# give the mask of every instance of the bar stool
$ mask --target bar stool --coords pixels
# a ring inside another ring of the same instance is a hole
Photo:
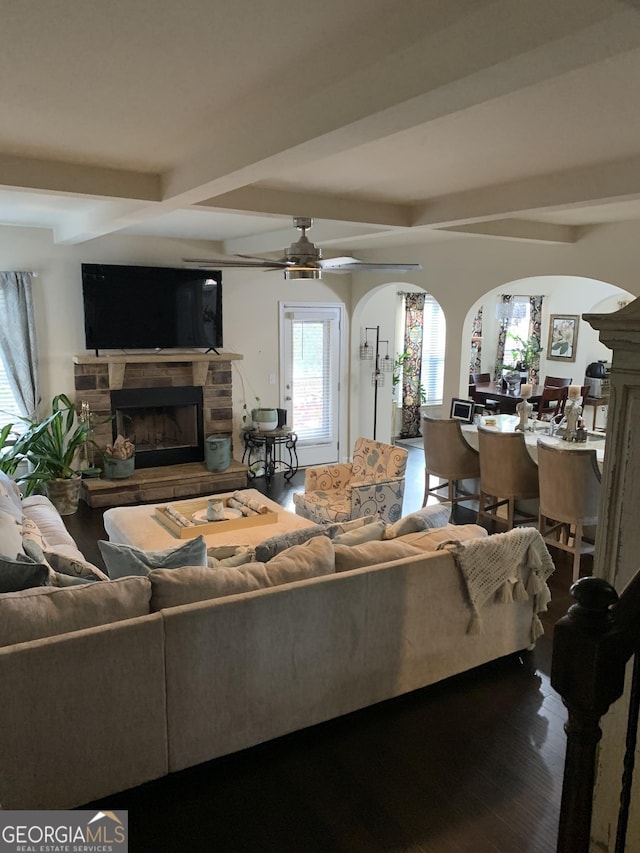
[[[487,518],[496,523],[506,524],[507,530],[522,524],[538,523],[538,514],[529,513],[517,507],[517,501],[539,499],[538,467],[531,457],[526,446],[523,432],[504,433],[478,425],[478,439],[480,463],[480,499],[477,521]],[[498,515],[498,509],[505,505],[507,509],[506,518]]]

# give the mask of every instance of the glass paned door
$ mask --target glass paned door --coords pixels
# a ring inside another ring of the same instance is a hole
[[[287,422],[298,435],[297,449],[300,466],[335,463],[339,457],[339,388],[341,344],[340,337],[341,308],[337,306],[308,305],[281,305],[283,338],[282,405],[287,411]]]

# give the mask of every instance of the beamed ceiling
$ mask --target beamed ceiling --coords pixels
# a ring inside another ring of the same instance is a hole
[[[55,244],[76,244],[115,232],[209,241],[205,251],[279,254],[295,237],[291,216],[313,216],[312,238],[327,255],[378,248],[407,258],[407,247],[433,240],[475,238],[575,242],[587,228],[640,217],[640,5],[630,0],[328,0],[315,4],[281,0],[181,0],[34,0],[3,3],[0,31],[0,224],[50,229]]]

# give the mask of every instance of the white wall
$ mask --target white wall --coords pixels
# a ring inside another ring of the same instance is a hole
[[[206,248],[191,241],[113,235],[75,246],[58,246],[53,244],[49,232],[43,229],[28,229],[0,226],[0,268],[7,270],[29,270],[37,273],[34,283],[34,307],[37,325],[41,394],[45,409],[52,395],[63,392],[73,396],[73,356],[87,352],[85,348],[81,274],[81,263],[131,263],[181,266],[183,257],[206,254]],[[242,353],[244,360],[234,363],[234,416],[239,425],[245,392],[250,401],[257,394],[265,405],[279,405],[279,357],[278,300],[308,300],[314,302],[347,302],[349,298],[349,277],[340,275],[321,282],[288,282],[278,272],[225,270],[223,274],[223,319],[224,351]],[[269,384],[269,374],[275,374],[276,385]],[[236,441],[236,456],[240,446]]]
[[[570,276],[595,282],[593,291],[584,306],[580,285],[567,297],[564,292],[565,281],[559,279],[553,290],[544,289],[550,298],[548,305],[559,306],[552,313],[580,314],[592,310],[608,294],[599,289],[598,282],[607,282],[635,296],[640,295],[640,281],[637,274],[637,247],[640,242],[640,222],[630,222],[583,230],[576,243],[563,245],[480,238],[449,238],[439,242],[421,242],[418,235],[415,244],[392,250],[378,250],[366,253],[369,260],[409,261],[422,263],[424,269],[407,276],[407,280],[432,294],[442,307],[447,323],[447,343],[444,386],[444,400],[467,391],[468,343],[470,339],[471,310],[488,292],[505,290],[507,285],[528,278]],[[586,322],[581,319],[576,366],[582,372],[600,346]],[[352,301],[355,321],[357,307],[370,291],[380,287],[380,274],[354,274]],[[552,361],[554,375],[561,375],[556,369],[562,363]]]
[[[361,327],[381,325],[381,337],[394,341],[393,353],[402,347],[395,340],[395,290],[416,286],[432,294],[441,305],[448,323],[444,399],[459,395],[466,387],[469,329],[473,306],[491,291],[500,292],[524,279],[553,276],[545,281],[549,313],[596,311],[606,310],[600,282],[609,282],[636,296],[640,294],[637,272],[637,247],[640,243],[640,223],[626,223],[587,230],[578,242],[568,245],[548,245],[476,238],[452,238],[439,242],[421,243],[418,236],[414,245],[366,253],[372,259],[422,262],[423,270],[404,276],[402,282],[386,279],[379,273],[364,273],[353,276],[328,276],[321,282],[286,282],[280,272],[224,270],[224,350],[243,353],[234,381],[234,408],[238,422],[244,398],[258,395],[265,404],[278,400],[278,300],[343,302],[348,318],[353,318],[353,332],[349,338],[349,395],[347,411],[351,425],[346,445],[371,428],[372,388],[361,368],[357,353]],[[114,235],[76,246],[54,246],[48,230],[0,227],[0,268],[37,270],[34,295],[39,337],[41,388],[44,401],[59,392],[73,393],[72,357],[85,351],[82,312],[80,263],[87,262],[180,265],[182,257],[207,254],[202,242]],[[591,327],[581,319],[576,366],[581,370],[603,352]],[[390,435],[391,398],[380,393],[379,436]],[[576,276],[582,281],[569,283],[564,276]],[[268,384],[271,373],[276,373],[276,386]],[[559,362],[550,362],[558,375]]]
[[[581,277],[559,276],[544,276],[515,281],[495,289],[473,305],[466,318],[465,327],[466,340],[470,340],[472,321],[480,304],[484,305],[483,322],[482,370],[494,375],[499,324],[495,314],[495,307],[502,293],[517,295],[544,295],[541,328],[541,339],[540,378],[549,375],[571,378],[574,384],[582,384],[587,364],[600,359],[610,361],[611,351],[599,341],[598,334],[588,323],[580,318],[583,313],[607,313],[618,309],[618,300],[632,298],[627,292],[608,284]],[[548,340],[550,315],[579,315],[576,355],[575,361],[561,361],[548,359]],[[466,384],[468,371],[462,362],[461,387]]]

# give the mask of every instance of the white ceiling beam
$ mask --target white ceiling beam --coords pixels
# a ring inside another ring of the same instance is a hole
[[[526,0],[497,0],[477,5],[477,11],[391,55],[378,58],[374,64],[321,91],[300,91],[297,99],[282,99],[282,93],[263,93],[262,102],[247,104],[244,115],[230,113],[212,128],[209,138],[200,140],[200,153],[166,173],[162,179],[162,202],[150,211],[142,205],[136,221],[198,203],[270,177],[276,169],[303,164],[372,141],[518,90],[603,59],[640,46],[640,17],[626,8],[613,14],[610,4],[593,0],[539,0],[535,5]],[[131,215],[125,224],[120,220],[106,221],[92,234],[93,238],[133,223]],[[306,85],[305,75],[300,75],[300,87]]]
[[[579,234],[579,229],[573,226],[559,225],[549,223],[510,219],[502,219],[442,228],[437,230],[476,235],[516,241],[561,244],[569,244],[577,241]]]
[[[444,31],[429,35],[402,51],[380,58],[371,66],[334,85],[317,92],[305,92],[300,102],[249,104],[243,117],[216,125],[200,154],[165,175],[164,196],[195,204],[205,196],[212,197],[269,177],[269,171],[280,167],[301,165],[402,131],[620,53],[640,46],[640,18],[628,9],[613,16],[607,4],[565,0],[558,15],[558,3],[545,0],[532,4],[522,0],[499,0],[463,18]]]
[[[412,226],[426,225],[441,228],[463,225],[470,223],[528,215],[534,220],[536,210],[569,209],[574,206],[594,205],[616,201],[640,199],[640,157],[633,157],[628,159],[584,167],[483,188],[428,200],[415,206]]]
[[[133,217],[133,221],[139,221],[137,215],[140,209],[138,203],[123,201],[112,201],[98,205],[90,211],[80,212],[67,216],[64,224],[56,227],[53,235],[54,243],[62,245],[73,245],[93,239],[96,232],[100,232],[104,226],[110,227],[113,223],[117,223],[120,229],[130,223],[129,217]],[[152,208],[145,208],[151,214]]]
[[[405,228],[410,226],[413,213],[411,206],[398,204],[340,197],[333,195],[276,190],[258,186],[248,186],[199,203],[197,207],[207,207],[227,212],[248,213],[259,213],[272,215],[297,216],[311,216],[316,218],[383,226],[387,228]]]
[[[287,228],[280,229],[228,240],[224,242],[225,254],[261,254],[275,252],[281,255],[284,249],[299,238],[300,234],[291,220]],[[309,239],[316,245],[320,247],[329,244],[336,246],[340,241],[372,236],[372,228],[376,234],[387,233],[387,229],[381,227],[341,221],[321,220],[314,219],[312,229],[307,232]]]
[[[112,198],[135,199],[139,201],[160,201],[161,183],[159,175],[125,170],[7,155],[0,155],[0,187],[11,190],[16,189],[55,194],[82,196],[97,198]]]

